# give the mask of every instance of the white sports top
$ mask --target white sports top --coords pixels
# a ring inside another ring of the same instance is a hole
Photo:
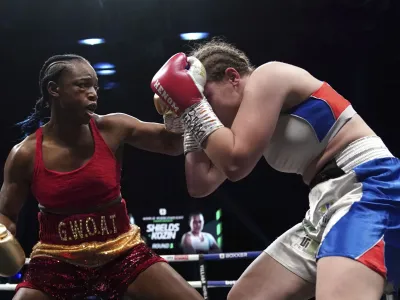
[[[350,103],[326,83],[324,82],[322,86],[306,100],[280,116],[274,133],[267,148],[263,154],[269,165],[280,172],[289,173],[295,173],[303,175],[304,171],[313,160],[324,151],[329,142],[339,131],[356,113]]]

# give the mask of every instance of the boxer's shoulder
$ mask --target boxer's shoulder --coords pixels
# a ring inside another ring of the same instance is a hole
[[[110,113],[112,114],[100,115],[96,115],[92,118],[95,120],[96,126],[103,136],[104,139],[110,143],[112,148],[120,144],[125,140],[127,136],[131,135],[132,132],[135,128],[137,119],[133,117],[123,113]]]
[[[282,110],[285,111],[299,104],[310,97],[310,95],[321,87],[323,83],[306,70],[300,67],[287,63],[275,61],[271,61],[262,65],[255,70],[250,77],[249,83],[249,87],[263,91],[263,95],[270,93],[271,97],[278,95],[283,102],[279,104],[282,105]]]
[[[25,161],[30,159],[34,157],[36,148],[36,138],[35,134],[32,134],[19,143],[13,146],[10,155],[20,160]]]
[[[17,172],[19,170],[28,175],[26,170],[31,170],[34,162],[36,146],[36,141],[35,134],[29,136],[19,143],[14,146],[11,150],[7,160],[6,167],[7,167]]]
[[[96,115],[93,117],[96,123],[97,128],[102,131],[124,131],[125,127],[128,127],[127,122],[131,127],[132,123],[132,119],[136,119],[124,113],[109,113],[111,114],[101,115]],[[130,122],[127,121],[129,120]]]

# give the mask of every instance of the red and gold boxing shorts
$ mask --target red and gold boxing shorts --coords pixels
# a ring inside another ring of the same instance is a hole
[[[129,223],[125,202],[123,201],[119,204],[113,206],[102,212],[69,216],[39,213],[40,231],[40,242],[35,245],[31,254],[31,260],[25,271],[22,283],[18,284],[16,290],[23,288],[30,288],[39,290],[56,299],[64,300],[77,299],[83,299],[89,296],[98,296],[104,299],[120,299],[125,292],[130,283],[134,281],[139,274],[153,264],[166,261],[156,254],[144,244],[140,236],[140,228]]]

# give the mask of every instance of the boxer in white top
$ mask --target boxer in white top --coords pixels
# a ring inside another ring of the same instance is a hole
[[[183,52],[172,56],[156,74],[151,83],[152,90],[183,120],[185,131],[186,176],[189,193],[193,196],[202,197],[214,191],[226,178],[237,181],[247,176],[263,156],[271,166],[282,172],[299,174],[310,188],[309,201],[310,207],[303,221],[285,233],[266,249],[247,269],[229,293],[228,300],[253,299],[308,299],[316,295],[317,299],[329,300],[380,299],[387,281],[397,286],[400,282],[400,161],[392,155],[382,141],[355,111],[349,102],[325,82],[319,80],[302,68],[279,62],[270,62],[254,68],[245,54],[233,46],[223,42],[211,41],[194,49],[188,58]]]

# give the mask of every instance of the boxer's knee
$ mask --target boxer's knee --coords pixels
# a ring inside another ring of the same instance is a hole
[[[51,298],[49,296],[42,292],[41,291],[29,288],[20,288],[15,295],[14,294],[13,300],[50,300]]]

